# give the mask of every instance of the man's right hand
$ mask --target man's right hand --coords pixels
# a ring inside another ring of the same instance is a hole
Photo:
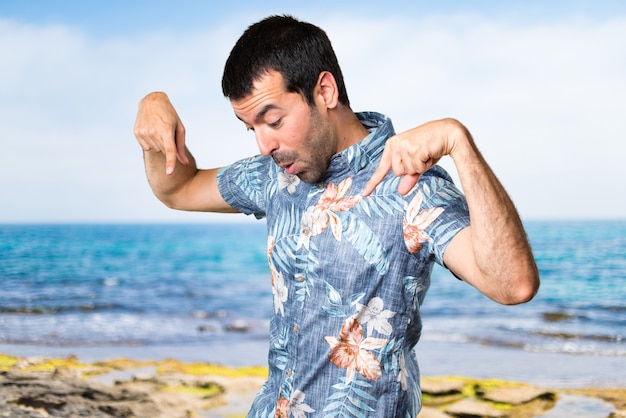
[[[166,162],[165,171],[168,175],[174,172],[177,158],[182,164],[188,164],[189,160],[185,151],[185,129],[178,115],[166,94],[161,92],[154,92],[149,94],[140,101],[134,129],[134,133],[139,143],[145,152],[160,152],[164,154]]]

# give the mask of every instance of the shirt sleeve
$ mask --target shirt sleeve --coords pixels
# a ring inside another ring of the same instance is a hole
[[[469,209],[465,198],[461,191],[457,188],[449,174],[444,169],[439,166],[435,166],[428,170],[420,179],[421,185],[420,189],[424,192],[424,208],[442,208],[443,210],[439,216],[426,228],[426,232],[432,240],[432,249],[437,263],[444,266],[443,259],[443,255],[448,245],[458,232],[470,225]]]
[[[258,219],[266,217],[267,202],[265,190],[269,181],[269,171],[273,163],[270,157],[256,156],[238,161],[228,166],[222,168],[218,171],[217,178],[218,189],[225,202],[242,213],[249,215],[253,215]]]

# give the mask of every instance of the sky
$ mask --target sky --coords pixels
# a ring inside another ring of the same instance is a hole
[[[626,219],[626,128],[626,1],[406,1],[228,2],[152,0],[92,2],[81,1],[0,0],[0,223],[91,222],[169,222],[242,221],[246,216],[187,213],[167,209],[154,197],[146,181],[141,150],[132,133],[138,101],[151,91],[167,91],[187,130],[187,144],[202,168],[222,166],[258,152],[253,137],[237,119],[220,89],[221,70],[231,48],[247,26],[271,14],[290,14],[318,25],[328,33],[341,64],[354,111],[379,111],[390,116],[398,133],[434,119],[453,116],[468,127],[479,148],[515,202],[523,220]],[[444,159],[441,164],[456,176],[451,159]]]

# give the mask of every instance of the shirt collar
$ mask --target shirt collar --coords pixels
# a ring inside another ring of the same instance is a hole
[[[355,114],[359,120],[370,133],[360,141],[334,156],[331,161],[327,174],[327,178],[342,171],[342,166],[348,165],[355,174],[362,170],[372,161],[377,159],[384,149],[384,144],[388,138],[395,134],[391,119],[384,115],[376,112],[363,112]]]

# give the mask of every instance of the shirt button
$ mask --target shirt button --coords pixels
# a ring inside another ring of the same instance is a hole
[[[324,186],[323,182],[319,182],[316,184],[317,188],[323,188]]]
[[[297,325],[293,325],[292,327],[292,331],[295,333],[297,333],[299,330],[299,326]]]
[[[297,274],[296,279],[298,282],[303,282],[305,279],[303,275],[298,275]]]
[[[291,369],[287,369],[285,373],[287,377],[291,377],[293,372],[292,371]]]

